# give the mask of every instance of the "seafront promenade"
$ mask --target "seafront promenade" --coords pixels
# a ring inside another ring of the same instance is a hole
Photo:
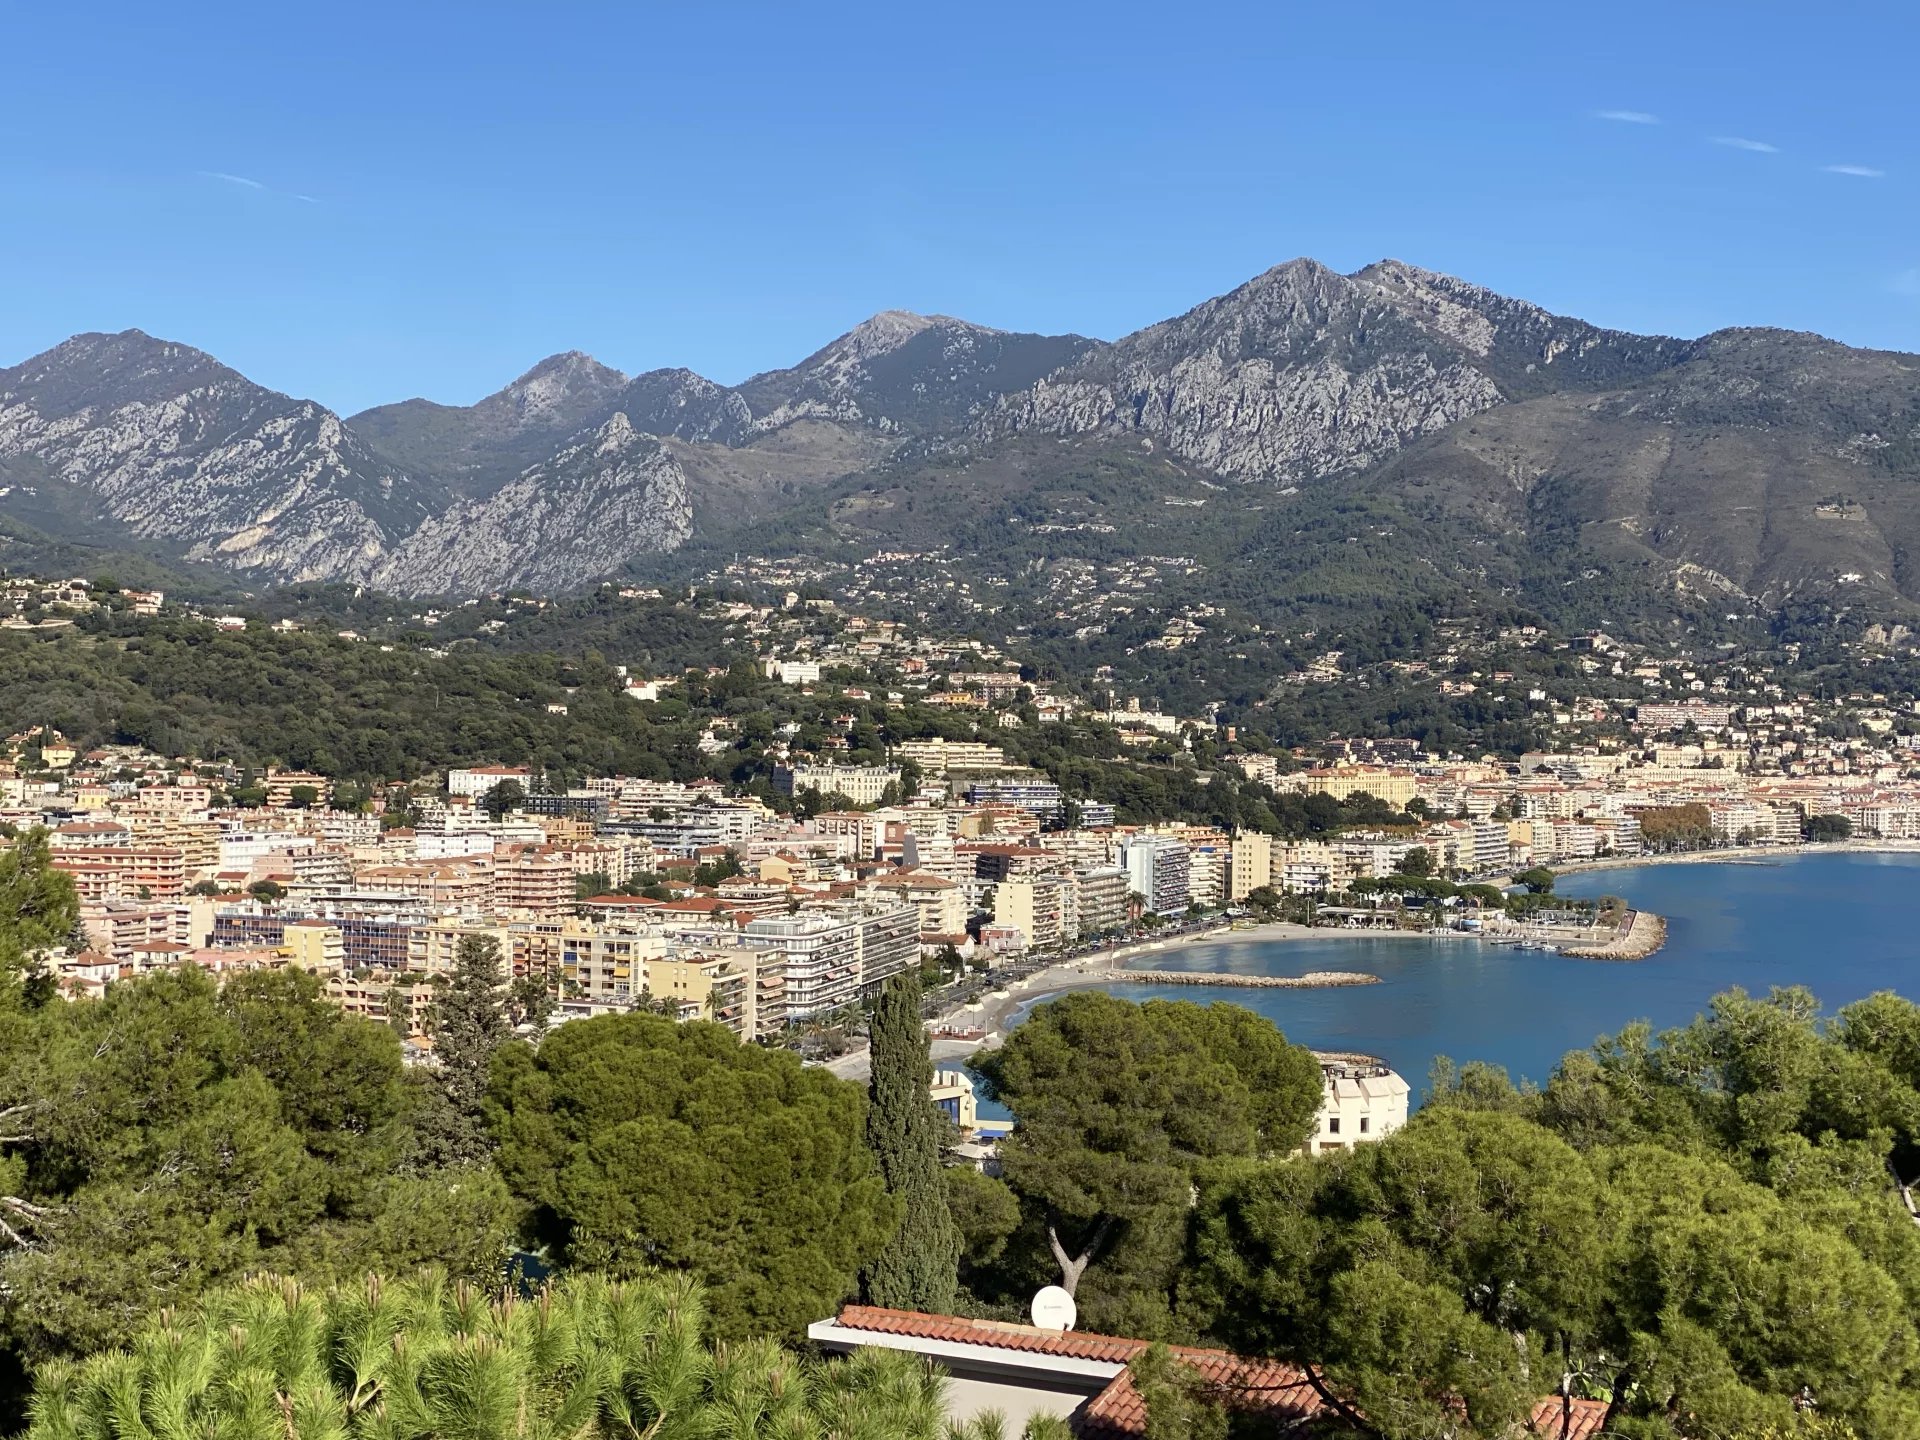
[[[1380,977],[1368,973],[1337,971],[1318,971],[1294,977],[1219,972],[1132,970],[1115,970],[1109,978],[1116,982],[1169,985],[1214,986],[1256,988],[1324,988],[1375,984],[1380,983]]]

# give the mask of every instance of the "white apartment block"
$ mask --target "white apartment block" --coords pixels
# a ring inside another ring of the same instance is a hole
[[[903,741],[891,751],[893,760],[916,765],[925,775],[944,774],[950,771],[995,771],[1009,768],[1003,748],[974,741],[956,741],[936,737]]]
[[[447,774],[448,795],[475,798],[483,797],[496,785],[508,780],[517,781],[524,789],[530,784],[531,772],[524,767],[485,766],[450,769]]]

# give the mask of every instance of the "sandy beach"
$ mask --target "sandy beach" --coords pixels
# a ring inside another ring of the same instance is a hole
[[[1812,854],[1844,853],[1861,854],[1920,854],[1920,841],[1864,839],[1831,842],[1722,847],[1705,850],[1632,856],[1611,856],[1589,860],[1554,863],[1551,867],[1560,875],[1657,865],[1732,863],[1753,863]]]
[[[1018,1009],[1042,997],[1077,989],[1126,982],[1126,964],[1180,947],[1231,940],[1285,941],[1383,938],[1463,939],[1452,932],[1419,931],[1400,928],[1348,929],[1341,927],[1311,927],[1291,922],[1278,921],[1238,927],[1224,925],[1197,933],[1157,939],[1147,938],[1103,952],[1056,964],[986,995],[979,1001],[943,1012],[934,1024],[983,1030],[982,1039],[934,1038],[930,1051],[937,1067],[961,1060],[981,1048],[997,1046],[1004,1041],[1008,1022]],[[828,1068],[843,1078],[864,1080],[870,1071],[865,1045],[828,1063]]]
[[[1399,928],[1351,929],[1330,926],[1312,927],[1291,922],[1278,921],[1236,928],[1227,926],[1165,940],[1147,940],[1119,947],[1115,950],[1055,965],[988,995],[974,1005],[958,1007],[940,1017],[941,1023],[981,1027],[986,1033],[982,1041],[935,1040],[935,1060],[942,1058],[942,1046],[951,1047],[946,1058],[968,1054],[982,1045],[993,1046],[1002,1042],[1007,1022],[1017,1009],[1046,994],[1127,981],[1127,963],[1178,947],[1229,940],[1272,941],[1381,938],[1464,939],[1451,932],[1440,933]]]

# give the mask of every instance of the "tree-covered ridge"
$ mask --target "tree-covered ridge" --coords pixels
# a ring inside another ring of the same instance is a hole
[[[1097,717],[1006,730],[987,717],[930,706],[917,694],[890,701],[862,673],[846,669],[815,694],[768,679],[721,624],[671,605],[625,606],[598,600],[566,612],[584,627],[576,642],[600,632],[621,649],[524,650],[465,643],[430,647],[418,630],[379,643],[310,630],[219,630],[188,619],[104,616],[88,627],[41,633],[0,632],[0,726],[17,732],[49,725],[81,747],[124,743],[241,772],[276,766],[326,774],[359,798],[377,781],[408,781],[479,761],[526,765],[560,788],[588,776],[721,780],[784,810],[797,803],[773,786],[777,744],[812,754],[844,741],[836,757],[849,763],[883,764],[890,746],[916,738],[985,739],[1060,783],[1069,799],[1113,802],[1125,823],[1186,819],[1289,835],[1324,834],[1348,824],[1405,820],[1383,806],[1266,791],[1217,766],[1217,744],[1203,733],[1188,746],[1169,739],[1142,751]],[[630,698],[618,664],[674,680],[655,702]],[[654,668],[637,660],[635,625],[654,627]],[[711,729],[723,746],[703,752],[699,741]],[[1504,738],[1518,746],[1529,738],[1516,728]],[[602,632],[583,616],[600,613]]]
[[[0,724],[51,725],[82,744],[127,743],[165,754],[312,770],[341,779],[407,779],[483,757],[529,763],[563,774],[614,773],[691,779],[698,757],[684,705],[650,713],[624,695],[610,663],[593,656],[505,654],[468,648],[436,656],[415,645],[385,646],[311,632],[221,631],[190,621],[147,623],[127,621],[100,634],[0,635]]]

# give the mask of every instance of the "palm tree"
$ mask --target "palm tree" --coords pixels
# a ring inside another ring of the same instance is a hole
[[[944,1440],[945,1379],[918,1356],[874,1349],[844,1361],[805,1362],[768,1339],[709,1349],[702,1340],[706,1311],[698,1288],[679,1276],[618,1283],[592,1275],[570,1277],[531,1296],[491,1295],[431,1273],[409,1280],[316,1290],[270,1275],[210,1294],[184,1313],[164,1310],[128,1350],[41,1368],[29,1413],[32,1440],[571,1440]]]

